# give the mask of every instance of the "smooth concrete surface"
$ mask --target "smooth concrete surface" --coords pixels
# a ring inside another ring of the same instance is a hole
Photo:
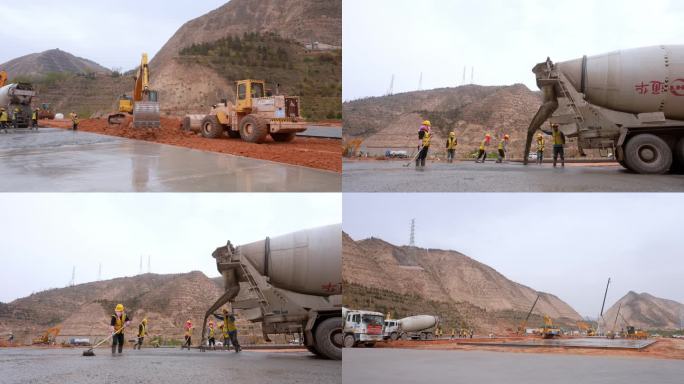
[[[244,351],[239,353],[219,351],[205,352],[160,348],[148,348],[137,351],[126,349],[122,355],[112,356],[108,347],[95,350],[95,357],[82,357],[83,349],[28,349],[14,348],[0,349],[0,384],[39,383],[43,384],[120,383],[152,383],[175,384],[201,383],[262,384],[307,383],[341,383],[341,362],[320,359],[307,352],[258,352]]]
[[[342,127],[315,126],[308,126],[307,130],[296,135],[301,136],[310,137],[333,138],[342,139]]]
[[[246,192],[340,192],[341,184],[339,173],[254,159],[90,133],[46,128],[37,131],[0,134],[0,191],[11,192]]]
[[[527,347],[562,347],[585,348],[612,349],[641,349],[650,346],[658,341],[654,339],[639,340],[631,339],[608,339],[604,337],[600,338],[579,338],[557,339],[528,339],[515,341],[499,342],[472,342],[464,341],[458,343],[465,345],[496,346]]]
[[[373,384],[384,383],[401,384],[418,383],[441,384],[467,383],[516,384],[544,383],[551,384],[643,384],[647,383],[670,384],[681,384],[684,376],[684,362],[677,360],[572,355],[475,351],[449,351],[390,349],[379,348],[373,349],[354,348],[343,350],[343,384]]]
[[[550,164],[525,166],[521,163],[509,163],[497,164],[493,161],[478,165],[473,161],[462,161],[451,164],[443,163],[427,163],[425,170],[416,170],[414,166],[403,167],[409,161],[345,161],[343,165],[342,187],[344,192],[680,192],[684,191],[684,174],[650,175],[634,174],[617,165],[606,165],[568,164],[563,168],[559,167],[555,168]]]

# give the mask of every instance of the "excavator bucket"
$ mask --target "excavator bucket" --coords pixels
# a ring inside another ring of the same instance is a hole
[[[133,124],[134,128],[161,128],[160,115],[160,103],[156,101],[139,101],[134,104],[133,119]]]

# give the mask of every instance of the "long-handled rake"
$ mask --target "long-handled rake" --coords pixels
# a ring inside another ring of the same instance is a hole
[[[125,327],[125,326],[120,329],[98,343],[94,346],[87,350],[83,352],[83,356],[95,356],[94,352],[93,350],[101,345],[105,342],[110,339],[118,333],[122,332]]]

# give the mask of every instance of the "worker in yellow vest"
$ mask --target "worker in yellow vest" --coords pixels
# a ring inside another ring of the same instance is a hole
[[[143,318],[143,319],[139,325],[138,330],[137,342],[134,345],[134,351],[136,348],[140,350],[144,340],[145,335],[147,335],[147,318]]]
[[[210,320],[208,326],[208,346],[214,350],[215,350],[215,327],[213,320]]]
[[[558,124],[552,124],[553,148],[553,166],[556,167],[557,159],[560,154],[561,161],[561,166],[564,167],[564,151],[565,137],[563,133],[559,129]]]
[[[9,117],[5,109],[6,108],[0,108],[0,130],[2,130],[6,133],[8,133],[7,127],[8,128]]]
[[[428,153],[431,140],[431,125],[430,121],[426,120],[422,123],[418,134],[419,138],[419,152],[416,158],[416,168],[420,167],[424,168],[425,166],[426,160]]]
[[[498,157],[496,163],[502,163],[505,158],[507,151],[507,147],[510,137],[506,134],[503,138],[499,143],[498,146]]]
[[[14,129],[18,129],[19,127],[19,120],[21,112],[19,108],[17,107],[14,108],[12,115],[13,127]]]
[[[447,155],[447,162],[449,163],[453,163],[455,152],[456,147],[458,143],[454,131],[451,131],[448,138],[446,143]]]
[[[73,111],[71,115],[72,125],[72,130],[75,131],[78,129],[78,126],[80,122],[78,115],[74,112]]]
[[[491,135],[486,133],[485,137],[481,143],[478,152],[476,163],[479,163],[481,157],[483,163],[485,162],[487,154],[486,149],[489,145],[491,141]]]
[[[121,354],[122,352],[123,346],[125,339],[124,334],[124,330],[131,322],[132,318],[125,313],[123,304],[117,304],[114,310],[115,312],[111,317],[110,327],[113,335],[112,342],[112,354],[115,354],[116,347],[118,346],[118,353]]]
[[[193,325],[191,320],[187,320],[185,324],[184,325],[184,337],[185,341],[181,348],[182,349],[187,347],[188,350],[190,350],[191,344],[191,339],[193,331]]]
[[[35,108],[32,113],[32,127],[36,129],[37,129],[38,123],[38,108]]]
[[[544,153],[545,141],[542,133],[537,134],[536,144],[537,160],[537,164],[542,165],[543,161]]]

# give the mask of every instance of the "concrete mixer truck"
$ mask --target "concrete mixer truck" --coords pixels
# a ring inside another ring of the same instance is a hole
[[[337,224],[305,230],[270,238],[235,247],[230,243],[215,250],[212,255],[216,259],[217,267],[224,280],[225,292],[207,311],[204,319],[201,346],[205,345],[207,319],[225,304],[230,302],[233,310],[241,310],[240,314],[252,322],[260,322],[265,340],[270,341],[269,334],[303,334],[304,344],[309,351],[324,358],[340,360],[342,356],[343,337],[342,300],[341,292],[342,238],[341,225]],[[246,295],[239,296],[241,284],[247,287]]]
[[[32,122],[31,118],[32,114],[31,103],[33,98],[36,94],[31,84],[27,83],[12,83],[0,88],[0,107],[5,108],[11,120],[16,109],[18,111],[16,118],[16,128],[32,128]]]
[[[350,348],[360,346],[373,347],[377,341],[383,341],[383,321],[384,317],[382,313],[372,311],[360,310],[352,310],[343,308],[343,312],[344,324],[343,328],[344,336],[344,348]]]
[[[636,173],[659,174],[684,167],[684,45],[670,45],[631,49],[556,63],[548,59],[533,68],[537,84],[542,92],[543,104],[529,125],[523,162],[527,163],[532,139],[535,133],[547,121],[558,126],[567,137],[576,137],[580,154],[584,154],[584,149],[596,149],[603,155],[613,154],[622,166]]]
[[[385,325],[383,335],[385,340],[399,340],[397,339],[407,340],[411,339],[416,340],[430,340],[434,339],[434,329],[439,325],[439,318],[431,315],[417,315],[396,320],[394,319],[386,319],[384,323]]]

